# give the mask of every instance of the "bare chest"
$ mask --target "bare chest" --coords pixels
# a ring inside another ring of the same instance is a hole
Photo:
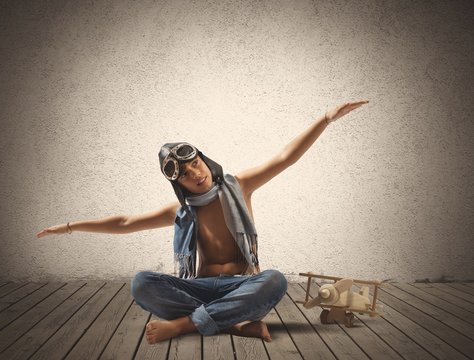
[[[206,206],[197,208],[198,232],[198,248],[203,261],[210,263],[222,264],[233,260],[240,251],[235,241],[226,224],[222,208],[218,198]]]
[[[198,276],[216,276],[220,274],[240,274],[247,273],[249,269],[247,262],[226,224],[222,207],[219,198],[205,206],[196,208],[196,212],[198,227],[197,243],[199,264],[198,271]],[[248,208],[253,219],[250,196],[244,197]]]

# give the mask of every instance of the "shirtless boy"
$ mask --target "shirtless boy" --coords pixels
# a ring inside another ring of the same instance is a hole
[[[97,220],[71,222],[44,229],[38,233],[37,237],[81,231],[122,234],[174,225],[175,230],[174,245],[175,257],[179,265],[179,277],[148,271],[139,272],[132,281],[132,294],[137,304],[160,318],[149,322],[146,327],[147,342],[153,343],[191,332],[198,332],[203,335],[211,335],[223,332],[241,336],[258,337],[271,342],[270,334],[262,319],[283,297],[287,288],[286,278],[277,270],[259,271],[256,230],[254,226],[251,200],[253,192],[293,164],[306,152],[330,123],[369,101],[359,101],[343,104],[327,112],[268,161],[259,166],[241,172],[234,176],[223,173],[221,166],[208,158],[192,145],[187,143],[170,143],[163,146],[159,153],[161,170],[165,176],[172,184],[179,201],[171,203],[156,211],[134,216],[112,216]]]

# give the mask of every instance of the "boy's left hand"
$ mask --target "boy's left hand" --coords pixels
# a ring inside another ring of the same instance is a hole
[[[347,114],[353,110],[369,102],[368,100],[363,100],[365,101],[351,102],[345,103],[333,109],[326,112],[326,118],[328,123],[332,122],[343,116]]]

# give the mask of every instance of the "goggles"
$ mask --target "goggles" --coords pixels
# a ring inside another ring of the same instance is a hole
[[[197,156],[198,152],[196,148],[190,144],[186,143],[181,143],[171,149],[169,154],[164,159],[162,167],[162,171],[167,179],[171,181],[175,181],[179,177],[180,163],[188,161],[193,159]]]

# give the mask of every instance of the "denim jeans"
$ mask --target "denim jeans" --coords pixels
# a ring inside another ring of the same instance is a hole
[[[266,270],[254,275],[221,275],[214,277],[209,277],[190,279],[183,279],[165,274],[147,271],[139,272],[132,281],[131,291],[136,303],[146,310],[163,319],[170,320],[189,315],[201,335],[213,335],[236,324],[246,320],[253,321],[261,320],[281,299],[285,295],[287,288],[287,281],[283,274],[276,270]]]

